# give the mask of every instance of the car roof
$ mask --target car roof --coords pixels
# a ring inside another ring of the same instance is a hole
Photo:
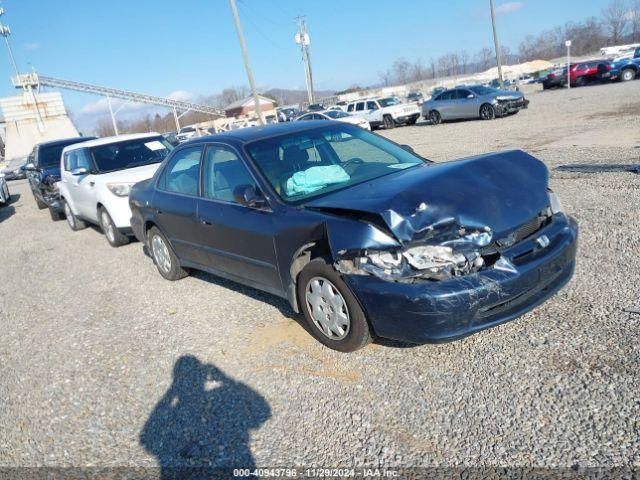
[[[225,142],[246,143],[269,138],[286,134],[293,134],[310,130],[329,124],[334,125],[336,123],[328,120],[311,120],[302,122],[286,122],[261,126],[250,127],[219,133],[214,135],[204,136],[190,140],[181,145],[192,145],[200,143],[217,142],[215,141]]]
[[[88,136],[90,137],[73,137],[43,142],[38,144],[38,148],[55,146],[64,145],[68,145],[76,143],[79,143],[95,139],[98,137]]]
[[[65,152],[70,151],[75,149],[92,147],[105,145],[118,143],[131,140],[150,138],[161,136],[159,133],[151,132],[153,133],[145,133],[127,134],[109,137],[99,138],[67,146],[63,151]]]

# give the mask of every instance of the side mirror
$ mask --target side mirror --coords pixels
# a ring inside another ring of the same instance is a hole
[[[80,168],[76,168],[71,171],[71,174],[75,176],[85,175],[89,173],[89,171],[87,168],[83,167],[78,167]]]
[[[402,148],[407,151],[411,153],[415,154],[415,150],[409,145],[405,144],[402,144],[401,147]]]
[[[27,171],[35,171],[36,169],[35,164],[31,162],[28,163],[24,165],[24,169]]]
[[[233,195],[236,201],[242,205],[250,207],[261,207],[267,204],[266,200],[262,194],[252,185],[246,184],[242,184],[234,188]]]

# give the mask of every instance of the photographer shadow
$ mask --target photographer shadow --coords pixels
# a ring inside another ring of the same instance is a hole
[[[270,407],[264,398],[248,386],[230,378],[212,364],[203,364],[193,356],[182,356],[176,361],[173,371],[173,383],[151,413],[140,434],[140,443],[148,452],[156,457],[161,470],[161,479],[187,478],[224,478],[232,468],[255,468],[255,463],[249,444],[251,430],[259,428],[270,416]]]

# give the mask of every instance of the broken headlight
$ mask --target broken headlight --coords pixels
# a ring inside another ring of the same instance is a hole
[[[558,196],[553,191],[549,189],[548,192],[550,207],[553,214],[560,213],[564,212],[562,205]]]
[[[479,251],[469,250],[462,252],[456,252],[452,247],[441,245],[423,245],[414,247],[401,251],[368,251],[349,262],[340,261],[337,268],[344,273],[369,273],[386,280],[397,281],[418,278],[438,280],[476,272],[484,266],[484,260]]]
[[[107,183],[106,185],[109,190],[115,195],[119,197],[125,197],[129,195],[131,188],[134,184],[132,183]]]

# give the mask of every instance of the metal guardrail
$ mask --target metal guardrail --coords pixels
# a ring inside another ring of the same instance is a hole
[[[29,86],[36,88],[43,86],[73,90],[83,92],[90,93],[142,103],[163,106],[183,111],[191,111],[204,113],[222,117],[225,117],[225,112],[218,108],[211,106],[187,102],[133,92],[117,89],[73,81],[38,75],[39,74],[31,73],[12,78],[12,83],[17,88],[24,88]]]

